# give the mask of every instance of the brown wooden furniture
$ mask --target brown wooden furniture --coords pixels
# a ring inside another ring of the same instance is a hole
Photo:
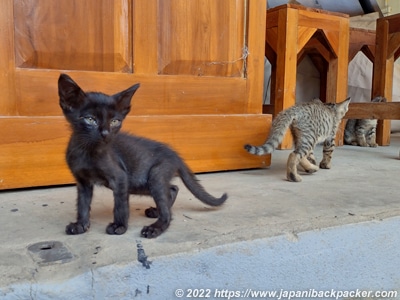
[[[281,111],[295,104],[296,76],[297,64],[308,53],[321,73],[321,81],[322,85],[320,99],[329,102],[343,101],[347,96],[348,54],[349,28],[349,20],[347,15],[320,10],[292,4],[286,4],[268,10],[267,14],[265,54],[272,65],[271,84],[271,106],[264,107],[264,112],[271,112],[275,115]],[[291,148],[292,143],[290,135],[287,135],[281,145],[282,150]]]
[[[371,30],[359,28],[355,28],[349,27],[349,55],[348,59],[349,63],[353,60],[357,53],[361,51],[371,62],[374,62],[375,58],[376,34],[376,30]]]
[[[270,127],[271,115],[262,115],[263,73],[266,1],[196,0],[61,0],[55,1],[33,0],[2,0],[0,14],[0,189],[72,183],[73,179],[64,161],[64,153],[70,132],[58,104],[57,82],[60,72],[67,72],[83,89],[100,91],[112,94],[139,82],[141,86],[133,100],[132,111],[123,126],[124,130],[168,143],[179,152],[192,168],[198,172],[270,166],[270,156],[259,157],[248,154],[243,148],[244,143],[262,143]]]
[[[372,37],[372,33],[359,31],[353,33],[353,43],[350,43],[350,48],[357,49],[357,40],[359,45],[364,44],[362,47],[363,51],[373,63],[372,93],[371,98],[378,96],[383,96],[387,99],[388,103],[352,103],[345,118],[350,119],[356,118],[361,119],[370,118],[379,119],[377,127],[377,143],[380,145],[390,145],[390,119],[400,119],[400,103],[390,103],[392,100],[393,78],[394,62],[400,55],[400,14],[394,15],[377,19],[376,28],[376,37],[375,46],[371,45]],[[352,34],[350,30],[350,38]]]
[[[375,60],[373,70],[372,93],[372,98],[379,96],[384,96],[390,103],[392,100],[393,80],[394,62],[400,55],[400,14],[396,14],[391,16],[377,19],[376,35],[376,47]],[[377,130],[377,141],[379,145],[390,145],[390,119],[386,117],[378,121]],[[390,115],[390,107],[388,106],[386,112]],[[400,119],[400,114],[395,118],[392,119]]]

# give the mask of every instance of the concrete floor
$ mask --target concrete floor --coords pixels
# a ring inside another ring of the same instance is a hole
[[[99,278],[106,278],[110,282],[111,272],[115,281],[122,274],[125,266],[146,270],[138,260],[138,243],[143,248],[153,269],[169,261],[206,253],[216,248],[215,256],[221,255],[222,247],[241,245],[238,251],[244,255],[243,244],[282,238],[288,243],[274,248],[265,244],[271,257],[285,251],[309,232],[319,232],[335,228],[368,223],[366,237],[378,224],[399,224],[400,218],[399,186],[400,164],[399,156],[400,134],[392,134],[391,147],[365,148],[350,146],[339,147],[334,151],[332,170],[321,170],[311,175],[302,175],[303,183],[292,183],[285,180],[285,166],[289,150],[273,152],[271,167],[267,169],[234,171],[198,175],[201,182],[211,194],[218,196],[227,191],[230,197],[222,208],[207,208],[186,190],[180,180],[175,180],[181,188],[173,209],[173,220],[169,229],[158,238],[151,240],[142,239],[139,234],[142,227],[153,222],[144,216],[144,210],[153,203],[149,197],[132,197],[130,223],[127,233],[121,236],[110,236],[105,233],[105,228],[112,218],[113,202],[111,192],[103,188],[96,188],[92,208],[91,229],[83,235],[69,236],[64,233],[65,225],[74,220],[76,191],[72,186],[0,192],[0,299],[48,299],[52,299],[50,290],[64,291],[65,299],[72,299],[71,295],[85,299],[109,299],[87,291],[82,295],[86,283],[92,287],[96,282],[104,288],[106,284]],[[152,298],[147,284],[147,290],[124,286],[126,300],[138,295]],[[395,257],[391,262],[386,262],[382,256],[382,263],[400,270],[400,260]],[[399,240],[400,233],[393,229],[389,243]],[[224,277],[222,269],[220,274],[209,275],[204,282],[213,281],[213,276]],[[400,289],[400,271],[396,276],[390,275]],[[322,156],[322,149],[318,145],[315,156],[320,160]],[[167,291],[164,299],[170,299],[173,292]],[[162,283],[168,287],[170,282],[166,278]],[[178,273],[189,278],[190,274]],[[121,292],[118,299],[125,299]],[[93,275],[97,272],[98,276],[95,281]],[[250,269],[247,276],[253,277]],[[286,274],[286,283],[291,274]],[[184,263],[190,266],[190,261]],[[104,275],[106,269],[109,275]]]

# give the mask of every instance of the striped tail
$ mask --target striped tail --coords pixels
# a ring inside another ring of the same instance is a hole
[[[289,109],[279,113],[272,123],[271,131],[268,138],[264,144],[260,146],[255,146],[247,144],[244,147],[249,153],[260,156],[272,153],[278,146],[281,143],[286,132],[296,115]]]

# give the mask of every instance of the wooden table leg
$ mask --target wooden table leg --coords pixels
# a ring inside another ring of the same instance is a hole
[[[297,44],[293,41],[297,41],[298,25],[297,21],[298,17],[296,10],[290,9],[288,10],[282,10],[279,12],[278,23],[280,30],[280,34],[277,39],[277,56],[274,95],[275,95],[274,114],[276,115],[283,110],[295,105],[296,89],[297,59]],[[289,131],[285,136],[280,146],[280,149],[292,149],[292,138]]]

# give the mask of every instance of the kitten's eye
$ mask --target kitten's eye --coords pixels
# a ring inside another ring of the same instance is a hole
[[[120,125],[121,123],[121,121],[117,119],[112,119],[110,122],[110,126],[112,127],[116,127]]]
[[[83,118],[87,124],[92,125],[97,125],[97,122],[95,118],[91,117],[85,117]]]

